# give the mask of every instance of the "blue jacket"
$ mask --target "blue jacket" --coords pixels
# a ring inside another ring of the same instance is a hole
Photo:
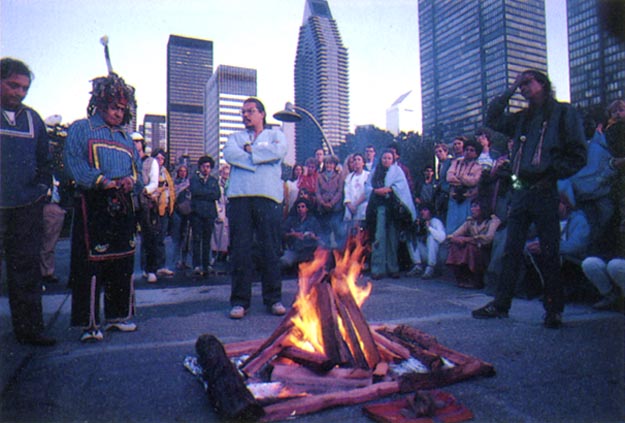
[[[236,132],[230,135],[223,149],[224,159],[232,166],[227,191],[228,198],[245,197],[264,197],[282,204],[284,193],[283,184],[281,179],[282,169],[281,163],[287,152],[287,143],[284,135],[280,130],[264,129],[254,140],[252,131],[244,131]],[[245,144],[251,144],[251,154],[245,151]]]
[[[10,208],[24,206],[33,203],[46,194],[51,182],[51,174],[49,148],[49,140],[44,123],[39,115],[32,109],[26,106],[21,106],[15,113],[15,124],[13,125],[6,119],[3,108],[0,120],[0,208]]]
[[[68,171],[81,189],[92,189],[101,188],[106,185],[109,181],[131,176],[137,185],[141,185],[141,163],[137,150],[129,136],[120,127],[109,127],[99,115],[91,117],[74,122],[69,128],[64,153],[64,160]]]

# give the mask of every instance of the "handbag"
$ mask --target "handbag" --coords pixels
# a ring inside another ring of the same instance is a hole
[[[183,190],[178,196],[176,200],[175,208],[178,213],[183,216],[190,215],[192,211],[191,198],[191,192],[187,190]]]

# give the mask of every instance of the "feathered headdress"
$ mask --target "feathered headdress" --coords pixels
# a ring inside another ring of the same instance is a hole
[[[109,105],[115,103],[127,106],[122,124],[126,124],[130,122],[132,116],[131,112],[132,106],[136,106],[135,91],[134,87],[126,84],[124,80],[113,71],[108,48],[108,36],[103,36],[100,40],[104,47],[105,58],[108,70],[108,76],[104,77],[98,77],[91,80],[92,85],[91,98],[87,110],[88,116],[93,116],[98,109],[103,110]]]

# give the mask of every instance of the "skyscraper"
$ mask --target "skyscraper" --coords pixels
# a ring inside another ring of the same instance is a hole
[[[180,156],[188,154],[193,163],[204,153],[204,93],[206,83],[212,74],[213,66],[213,41],[170,35],[167,47],[167,111],[168,151],[171,162],[176,162]]]
[[[205,151],[214,158],[216,162],[223,163],[222,150],[229,134],[244,129],[240,112],[244,100],[251,96],[257,96],[257,73],[255,69],[250,69],[225,65],[220,65],[211,77],[206,85],[205,106]]]
[[[514,79],[520,70],[532,68],[547,72],[545,10],[544,0],[467,0],[457,1],[419,0],[419,12],[423,123],[423,134],[439,140],[448,141],[454,136],[471,132],[482,124],[488,103],[493,97],[501,93]],[[512,101],[512,110],[521,105],[521,97],[517,94]]]
[[[307,0],[302,24],[300,28],[295,64],[294,78],[295,92],[295,104],[309,111],[317,120],[321,126],[331,145],[336,146],[343,142],[349,129],[348,53],[343,44],[335,21],[332,17],[327,0]],[[322,136],[318,128],[307,116],[296,126],[296,157],[298,163],[303,163],[305,159],[314,155],[314,150],[322,146]]]
[[[600,2],[596,0],[567,0],[567,6],[571,103],[578,107],[587,108],[595,106],[606,108],[613,100],[625,98],[625,43],[602,27],[598,8]]]
[[[162,115],[146,114],[144,117],[143,130],[146,146],[148,146],[154,151],[160,148],[165,150],[167,147],[167,132],[166,117]]]
[[[420,120],[419,111],[417,105],[417,97],[414,92],[411,90],[398,97],[390,107],[386,111],[386,129],[393,134],[397,135],[401,132],[421,132],[419,126]]]

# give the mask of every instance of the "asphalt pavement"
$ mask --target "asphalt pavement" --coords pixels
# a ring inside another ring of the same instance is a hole
[[[268,337],[280,322],[280,318],[267,313],[261,303],[259,284],[254,284],[253,304],[249,314],[239,322],[228,318],[229,279],[227,275],[212,275],[204,280],[180,273],[150,285],[136,273],[137,331],[133,333],[108,332],[101,343],[79,343],[80,330],[69,326],[71,295],[64,285],[69,271],[69,240],[63,239],[57,247],[57,274],[64,283],[46,287],[44,298],[45,319],[49,333],[58,339],[58,345],[48,348],[19,345],[13,338],[5,285],[0,295],[0,422],[210,422],[219,420],[210,408],[201,384],[182,366],[186,356],[195,355],[194,343],[201,334],[210,333],[227,343]],[[362,308],[369,323],[407,324],[436,337],[441,344],[492,364],[497,372],[494,377],[475,378],[442,388],[474,412],[474,422],[625,422],[625,318],[623,313],[594,311],[588,304],[568,303],[564,315],[564,326],[557,331],[542,327],[543,310],[540,301],[515,299],[508,319],[477,320],[470,317],[470,311],[492,299],[482,291],[468,291],[457,288],[447,275],[431,280],[406,277],[373,281],[373,292]],[[336,408],[294,419],[301,422],[367,422],[360,405]],[[297,290],[296,278],[289,274],[283,282],[284,304],[291,305]]]

